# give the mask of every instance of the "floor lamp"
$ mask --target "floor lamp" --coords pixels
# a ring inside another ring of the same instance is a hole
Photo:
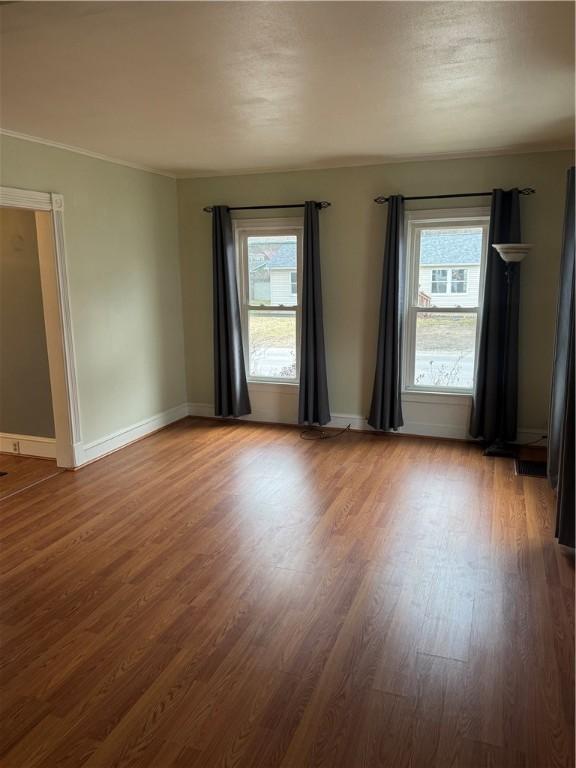
[[[519,263],[526,257],[533,246],[532,244],[510,243],[508,244],[494,244],[493,246],[505,263],[506,287],[506,296],[505,317],[503,375],[502,392],[506,392],[509,380],[510,358],[509,340],[510,332],[510,322],[514,281],[520,279]],[[505,443],[502,437],[499,437],[484,451],[484,455],[498,457],[515,457],[515,451],[513,447]],[[505,407],[502,407],[500,413],[501,424],[500,435],[504,432]]]

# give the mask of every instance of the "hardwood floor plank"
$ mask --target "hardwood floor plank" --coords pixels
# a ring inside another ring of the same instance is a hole
[[[289,427],[187,419],[77,472],[61,474],[0,503],[0,752],[5,768],[476,768],[574,768],[574,557],[553,539],[553,498],[544,480],[516,477],[510,460],[488,458],[473,444],[372,434],[346,434],[334,441],[304,441]]]
[[[474,597],[475,585],[473,579],[451,567],[440,567],[433,578],[417,651],[427,654],[465,661],[469,660],[469,648],[474,606]]]
[[[100,743],[82,736],[78,738],[65,738],[59,741],[57,746],[50,751],[41,761],[37,763],[38,768],[78,768],[87,761],[100,745]]]
[[[418,692],[416,700],[414,719],[412,762],[414,768],[441,768],[452,765],[457,754],[460,742],[466,733],[466,719],[463,715],[464,700],[464,688],[466,664],[455,660],[419,653],[417,661]]]
[[[459,751],[449,768],[526,768],[527,764],[526,759],[526,755],[514,749],[509,750],[480,742],[476,742],[467,740],[462,740]]]
[[[6,702],[7,706],[3,708],[0,729],[0,754],[2,758],[34,729],[49,713],[49,709],[45,704],[23,696],[10,696],[6,691],[0,690],[0,701]]]
[[[415,701],[409,698],[370,690],[363,695],[357,723],[357,738],[350,738],[340,759],[341,768],[354,765],[360,768],[413,768],[413,747],[415,739]]]
[[[34,485],[39,484],[63,471],[57,467],[55,459],[44,459],[10,454],[0,453],[0,472],[5,473],[0,478],[0,500],[5,499],[19,493]]]

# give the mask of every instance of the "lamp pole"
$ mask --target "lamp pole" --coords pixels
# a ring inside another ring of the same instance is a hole
[[[514,280],[519,278],[519,264],[526,256],[533,246],[529,244],[512,243],[510,244],[494,244],[493,246],[505,263],[506,294],[504,332],[501,387],[498,394],[501,399],[499,415],[499,434],[495,441],[485,449],[484,455],[498,457],[515,457],[515,449],[505,441],[504,437],[509,398],[508,388],[509,384],[511,320]]]

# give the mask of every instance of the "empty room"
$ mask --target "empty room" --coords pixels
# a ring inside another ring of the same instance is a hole
[[[3,768],[574,768],[575,321],[574,2],[330,1],[151,2],[0,2],[0,763]]]

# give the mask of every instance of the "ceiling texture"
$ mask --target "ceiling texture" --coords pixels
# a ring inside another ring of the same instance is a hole
[[[566,2],[91,2],[75,3],[29,2],[4,4],[1,8],[1,128],[181,176],[202,176],[249,172],[372,164],[412,158],[568,148],[573,144],[574,100],[574,3]]]

